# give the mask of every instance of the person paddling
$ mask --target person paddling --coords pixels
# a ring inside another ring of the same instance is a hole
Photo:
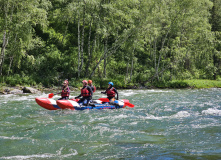
[[[108,97],[109,101],[115,101],[115,94],[117,94],[117,96],[116,100],[118,100],[118,94],[117,90],[112,86],[114,85],[113,82],[109,82],[108,85],[108,87],[105,92],[102,92],[100,93],[107,94],[107,99]]]
[[[91,88],[94,93],[96,91],[96,87],[94,85],[93,87],[92,80],[88,80],[88,84]]]
[[[63,84],[62,91],[56,94],[61,94],[61,98],[58,100],[68,100],[70,95],[70,90],[68,85],[69,83],[67,79],[63,82]]]
[[[93,95],[93,91],[92,91],[91,87],[88,86],[87,84],[88,84],[87,80],[83,80],[82,82],[83,84],[83,88],[81,90],[81,94],[78,96],[74,98],[76,99],[82,97],[78,102],[79,103],[81,103],[85,101],[86,99],[86,104],[87,106],[90,100],[91,100]]]

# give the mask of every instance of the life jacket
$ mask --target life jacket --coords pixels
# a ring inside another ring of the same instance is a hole
[[[70,90],[68,86],[66,91],[63,89],[61,93],[61,97],[69,97],[70,93]]]
[[[88,89],[86,88],[88,87],[85,87],[81,89],[81,96],[86,97],[92,96],[91,95]]]
[[[110,88],[109,87],[106,91],[108,97],[115,97],[115,94],[114,87]]]
[[[95,92],[96,91],[96,87],[94,86],[93,85],[94,90],[92,91]]]
[[[92,85],[90,86],[93,92],[97,91],[96,90],[96,87]]]

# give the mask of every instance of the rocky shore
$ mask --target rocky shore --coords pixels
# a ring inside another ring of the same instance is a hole
[[[56,92],[61,91],[61,87],[45,88],[33,87],[27,87],[23,86],[11,87],[3,86],[5,87],[0,87],[0,93],[1,95],[14,94],[39,94],[46,91],[47,92],[54,92],[52,91]],[[77,88],[70,87],[70,90],[73,91],[80,90]]]
[[[158,89],[156,88],[165,89],[180,89],[189,88],[193,89],[212,88],[221,88],[221,80],[205,80],[198,79],[194,80],[186,80],[178,81],[180,80],[175,81],[171,81],[171,82],[155,84],[155,86],[145,86],[140,84],[128,86],[124,88],[118,87],[116,88],[119,89]],[[35,94],[45,92],[53,92],[55,93],[61,91],[62,86],[54,86],[50,88],[46,88],[41,86],[31,86],[33,87],[25,86],[15,86],[17,87],[1,86],[0,84],[0,94],[27,94],[27,93],[31,94]],[[81,89],[79,88],[75,88],[71,86],[69,86],[71,91],[78,91]],[[97,87],[97,89],[104,89],[106,88],[101,88]]]
[[[21,87],[2,87],[0,91],[0,94],[22,94],[26,93],[35,94],[40,93],[42,92],[38,89],[31,87],[25,87],[19,86]]]

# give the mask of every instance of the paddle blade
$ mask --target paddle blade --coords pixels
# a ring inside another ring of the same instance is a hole
[[[131,108],[135,107],[134,106],[134,105],[128,102],[125,102],[125,105]]]
[[[51,93],[48,95],[48,98],[52,98],[54,95],[55,94]]]
[[[79,99],[71,98],[73,99],[69,99],[77,102],[81,99]]]
[[[98,100],[102,101],[103,102],[109,102],[109,99],[107,98],[99,98]]]

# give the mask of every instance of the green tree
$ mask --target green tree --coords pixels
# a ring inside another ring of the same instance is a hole
[[[210,25],[208,22],[209,12],[208,12],[212,5],[211,1],[205,0],[201,1],[197,0],[192,1],[186,0],[178,1],[159,0],[157,1],[141,1],[142,18],[142,26],[141,33],[145,39],[146,44],[146,50],[150,53],[146,55],[146,59],[150,59],[150,63],[153,63],[149,68],[152,73],[150,80],[162,80],[166,78],[168,80],[175,76],[177,78],[189,78],[187,77],[181,77],[184,75],[181,73],[185,72],[185,65],[187,61],[193,62],[191,67],[186,69],[192,70],[193,77],[195,74],[194,68],[200,69],[204,70],[206,65],[207,66],[206,62],[210,63],[211,53],[213,47],[211,47],[212,43],[210,43],[213,38],[210,29]]]
[[[213,76],[214,79],[217,79],[217,75],[220,75],[221,73],[221,7],[220,9],[221,1],[219,0],[210,0],[213,2],[213,6],[211,10],[211,15],[210,22],[212,26],[212,30],[214,34],[215,38],[213,42],[214,42],[215,47],[213,51],[213,65],[211,65],[207,68],[208,70],[208,72],[212,72],[214,73]]]
[[[6,55],[9,60],[8,73],[11,69],[12,65],[18,68],[20,67],[22,57],[26,56],[28,57],[27,51],[35,42],[34,37],[33,28],[37,23],[43,26],[47,26],[47,14],[46,10],[50,7],[50,2],[46,0],[40,1],[29,1],[9,0],[5,0],[0,2],[1,12],[1,22],[3,39],[2,44],[0,62],[0,74],[3,75],[3,68],[6,72],[6,67],[4,67],[4,60]],[[36,40],[38,41],[38,37]]]

